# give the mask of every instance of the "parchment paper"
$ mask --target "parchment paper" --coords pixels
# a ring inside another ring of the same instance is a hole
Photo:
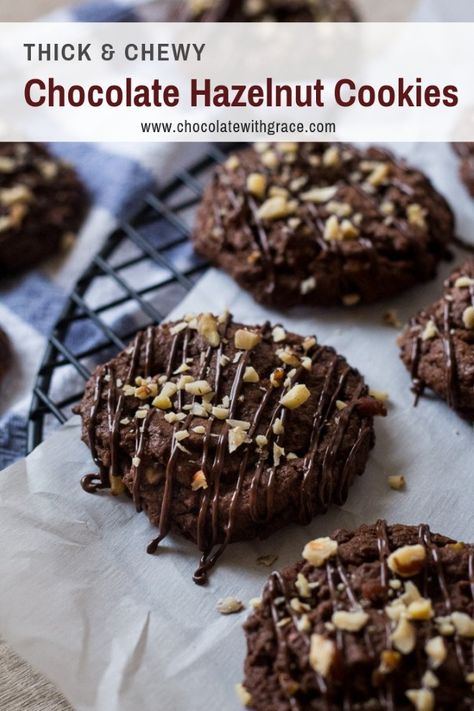
[[[298,310],[283,315],[258,306],[227,277],[211,269],[180,308],[180,313],[210,309],[218,312],[229,305],[235,316],[251,324],[269,318],[306,335],[315,332],[321,341],[333,345],[364,373],[371,386],[390,392],[390,416],[377,422],[377,443],[364,476],[357,481],[345,506],[315,520],[307,527],[288,527],[262,542],[230,545],[206,588],[196,587],[191,578],[198,557],[196,547],[171,536],[155,558],[147,555],[144,547],[154,534],[144,514],[136,515],[132,504],[106,495],[88,495],[81,490],[78,479],[92,467],[88,449],[81,443],[78,419],[74,418],[27,458],[0,474],[0,630],[13,648],[58,685],[77,711],[218,711],[240,709],[232,687],[240,679],[245,647],[241,626],[247,613],[224,617],[214,609],[219,598],[232,594],[246,603],[259,592],[270,570],[257,564],[258,555],[278,554],[277,567],[297,559],[306,540],[341,526],[351,527],[380,518],[408,523],[428,522],[434,529],[461,539],[474,539],[474,515],[473,426],[463,422],[441,402],[427,397],[414,410],[408,375],[398,358],[395,330],[382,324],[382,313],[388,308],[396,308],[402,320],[436,297],[451,266],[444,266],[437,280],[386,304],[354,309]],[[457,177],[457,163],[448,145],[404,146],[396,148],[428,172],[456,209],[460,234],[474,241],[474,206]],[[406,475],[408,489],[403,493],[389,490],[386,477],[398,473]]]

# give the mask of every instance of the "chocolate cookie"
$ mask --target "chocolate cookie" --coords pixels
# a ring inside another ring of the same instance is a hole
[[[50,155],[44,147],[30,143],[0,143],[0,274],[5,275],[30,266],[59,250],[80,227],[86,212],[87,198],[83,187],[73,170],[68,166]]]
[[[467,260],[460,268],[454,271],[444,285],[444,292],[442,298],[413,317],[399,339],[402,359],[412,376],[413,388],[417,398],[424,392],[425,387],[429,387],[463,417],[474,421],[474,257]]]
[[[10,366],[11,362],[11,346],[10,341],[7,335],[4,330],[0,328],[0,381],[3,379]]]
[[[204,582],[208,572],[229,542],[262,537],[290,522],[308,523],[316,514],[324,512],[331,503],[342,504],[355,477],[363,472],[374,439],[373,415],[384,414],[384,406],[371,397],[361,375],[331,348],[319,345],[315,338],[304,338],[268,324],[249,328],[233,321],[227,313],[218,319],[208,313],[141,331],[132,345],[108,363],[98,368],[87,385],[79,411],[83,420],[83,437],[100,469],[100,477],[89,475],[82,480],[87,491],[110,487],[115,494],[127,487],[139,511],[143,509],[161,532],[148,548],[151,553],[171,529],[196,542],[203,555],[194,581]]]
[[[260,302],[287,308],[297,304],[320,305],[369,303],[395,294],[415,284],[434,277],[439,260],[447,256],[448,245],[453,236],[454,222],[450,208],[424,175],[380,148],[360,149],[347,145],[281,143],[257,145],[232,156],[218,168],[204,194],[197,216],[193,239],[198,252],[229,273]]]
[[[474,143],[464,143],[460,142],[453,144],[453,146],[456,152],[460,157],[460,176],[472,196],[474,197]]]
[[[182,0],[174,4],[171,19],[175,21],[234,22],[259,22],[266,21],[289,22],[350,22],[359,20],[358,16],[349,0]]]
[[[242,701],[256,711],[335,711],[342,709],[442,711],[472,709],[474,701],[473,643],[474,631],[473,574],[474,548],[431,533],[428,526],[387,525],[380,521],[373,525],[364,525],[352,532],[338,529],[332,537],[310,541],[303,550],[303,560],[282,572],[271,573],[255,612],[245,624],[248,648],[244,685],[238,688]]]

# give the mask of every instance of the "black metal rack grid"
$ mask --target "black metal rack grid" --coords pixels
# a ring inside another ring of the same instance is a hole
[[[77,282],[50,336],[34,387],[28,426],[28,451],[37,446],[49,431],[69,418],[73,407],[81,398],[85,382],[96,364],[106,360],[125,347],[139,328],[162,321],[172,309],[180,303],[206,269],[207,264],[193,252],[189,239],[193,210],[200,198],[211,169],[225,157],[225,150],[212,145],[200,161],[179,174],[156,194],[147,194],[142,207],[135,218],[123,222],[109,238]]]

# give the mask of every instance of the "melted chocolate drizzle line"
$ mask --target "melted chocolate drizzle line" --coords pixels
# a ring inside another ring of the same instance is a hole
[[[436,571],[438,584],[444,599],[445,606],[448,616],[453,611],[452,606],[452,602],[449,590],[444,573],[443,567],[436,546],[432,544],[431,533],[429,527],[422,524],[419,528],[419,535],[420,541],[430,554],[432,560]],[[468,669],[459,636],[456,630],[454,636],[454,643],[456,654],[460,668],[465,679]]]
[[[221,477],[224,469],[226,451],[228,440],[228,432],[229,426],[226,421],[222,427],[217,444],[213,462],[204,462],[205,472],[209,474],[208,487],[212,489],[211,504],[211,535],[201,558],[200,564],[193,576],[194,581],[199,584],[207,582],[207,573],[213,566],[224,550],[231,532],[228,530],[224,541],[213,554],[218,536],[218,523],[220,484]],[[229,420],[234,417],[243,380],[243,375],[249,360],[249,351],[245,351],[239,360],[230,393]]]
[[[445,354],[447,377],[446,385],[447,389],[447,399],[448,405],[455,410],[458,400],[458,371],[454,346],[451,330],[453,326],[451,313],[452,309],[451,302],[445,299],[443,306],[443,343]]]

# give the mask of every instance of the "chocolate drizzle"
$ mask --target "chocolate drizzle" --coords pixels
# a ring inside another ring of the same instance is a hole
[[[208,381],[214,372],[212,387],[214,403],[219,402],[224,396],[228,398],[228,415],[225,422],[210,414],[204,421],[200,459],[195,466],[205,474],[206,487],[197,493],[196,538],[202,557],[193,578],[197,584],[205,583],[209,572],[230,542],[236,539],[236,524],[239,514],[239,502],[246,487],[251,521],[257,525],[266,525],[279,515],[275,501],[279,461],[272,458],[272,445],[283,448],[286,443],[282,433],[276,434],[274,428],[278,418],[284,429],[291,414],[279,401],[296,383],[303,383],[313,376],[303,365],[285,373],[286,381],[282,388],[275,388],[268,379],[252,386],[263,392],[254,402],[246,442],[241,445],[235,479],[229,496],[228,467],[230,422],[238,417],[246,369],[252,365],[252,351],[236,351],[234,375],[224,374],[226,344],[233,335],[231,318],[228,314],[220,325],[220,344],[216,347],[209,345],[201,354],[201,361],[195,379]],[[359,451],[362,446],[369,450],[372,443],[372,412],[363,413],[367,390],[361,379],[349,389],[352,395],[341,411],[336,410],[336,402],[346,395],[348,378],[355,373],[334,350],[317,345],[316,341],[304,354],[311,359],[311,368],[325,374],[321,384],[312,424],[308,433],[307,453],[296,457],[295,467],[301,478],[299,509],[292,517],[306,524],[315,513],[325,511],[332,501],[343,502],[355,471],[360,470]],[[155,328],[148,328],[146,332],[138,334],[131,350],[125,384],[116,377],[114,362],[101,368],[95,377],[93,400],[87,427],[87,438],[94,460],[101,471],[98,483],[91,474],[83,479],[82,486],[88,493],[110,486],[111,478],[122,477],[130,469],[127,479],[137,511],[141,511],[145,471],[156,461],[149,447],[151,425],[165,414],[149,404],[140,404],[132,423],[123,415],[130,412],[124,389],[134,385],[139,373],[146,373],[150,383],[158,375],[155,351]],[[187,416],[174,424],[171,447],[164,469],[155,480],[162,489],[158,536],[147,546],[148,553],[154,553],[172,528],[175,487],[183,487],[178,481],[178,471],[190,455],[179,443],[175,434],[190,427],[195,416],[192,410],[198,396],[191,396],[190,402],[185,402],[186,390],[178,389],[175,402],[176,411],[188,408]],[[164,369],[167,382],[183,366],[187,367],[191,345],[195,353],[195,331],[187,327],[173,335]],[[110,462],[105,462],[99,451],[103,451],[104,443],[98,442],[99,414],[105,409],[108,436],[105,448],[110,452]],[[352,434],[353,444],[345,461],[340,463],[340,452],[349,422],[358,422],[358,429]],[[135,436],[135,450],[132,456],[126,454],[122,441],[121,426]],[[272,342],[272,326],[267,322],[257,331],[263,341]],[[256,450],[255,439],[257,435],[264,435],[268,444],[264,449]],[[221,505],[224,494],[227,498],[225,512]]]
[[[270,669],[288,669],[288,674],[277,673],[282,694],[291,709],[307,709],[317,700],[323,703],[326,709],[340,708],[348,711],[361,707],[364,702],[377,701],[377,707],[386,711],[395,711],[404,698],[403,684],[399,689],[403,676],[395,678],[393,674],[377,672],[381,651],[393,649],[391,637],[395,625],[379,606],[388,604],[394,597],[390,581],[398,580],[389,569],[386,561],[393,549],[389,539],[390,533],[385,521],[379,520],[373,528],[379,557],[380,579],[380,590],[377,594],[378,604],[371,614],[369,622],[359,632],[351,633],[329,626],[330,633],[323,624],[328,615],[322,611],[313,619],[311,610],[325,610],[326,600],[333,613],[339,610],[359,611],[363,609],[370,614],[370,608],[362,604],[353,587],[352,573],[344,563],[340,553],[326,562],[325,567],[316,570],[317,574],[306,573],[307,581],[314,581],[309,598],[302,598],[308,609],[307,615],[314,623],[304,627],[299,624],[301,617],[295,611],[292,600],[299,597],[299,590],[293,589],[297,568],[289,577],[283,573],[273,572],[263,590],[262,606],[256,614],[260,621],[270,619],[276,645]],[[427,552],[426,565],[422,573],[416,576],[417,584],[426,598],[437,590],[444,602],[445,615],[449,615],[454,611],[450,588],[442,562],[439,547],[433,540],[429,527],[422,524],[413,534],[412,543],[419,542]],[[337,651],[335,673],[324,677],[309,666],[310,638],[315,631],[334,640]],[[474,659],[472,647],[462,645],[460,636],[456,633],[451,637],[446,637],[444,642],[454,649],[454,660],[449,662],[450,675],[454,674],[457,663],[456,678],[465,680],[466,688],[463,708],[474,708],[474,697],[468,693],[467,675],[471,672]],[[354,643],[361,646],[368,667],[373,668],[373,675],[368,671],[373,697],[361,698],[357,667],[354,674],[344,670],[344,659],[354,659]],[[425,625],[415,622],[418,642],[405,664],[412,665],[421,689],[423,676],[429,667],[427,659],[422,650],[431,633]],[[474,552],[470,550],[467,557],[466,578],[469,582],[471,595],[474,600]],[[308,697],[308,674],[313,674],[315,688]],[[272,649],[272,641],[267,639],[266,650]],[[255,621],[249,622],[249,629],[255,631]],[[305,679],[303,691],[299,691],[301,678]],[[347,645],[350,641],[352,651],[348,657]],[[364,557],[362,553],[362,561],[355,566],[364,567]],[[360,578],[362,572],[358,571],[358,587],[362,584]],[[292,658],[294,648],[298,651],[296,660]],[[439,635],[435,627],[430,636]],[[465,656],[469,648],[470,662]],[[301,663],[309,665],[307,669],[301,667]]]

